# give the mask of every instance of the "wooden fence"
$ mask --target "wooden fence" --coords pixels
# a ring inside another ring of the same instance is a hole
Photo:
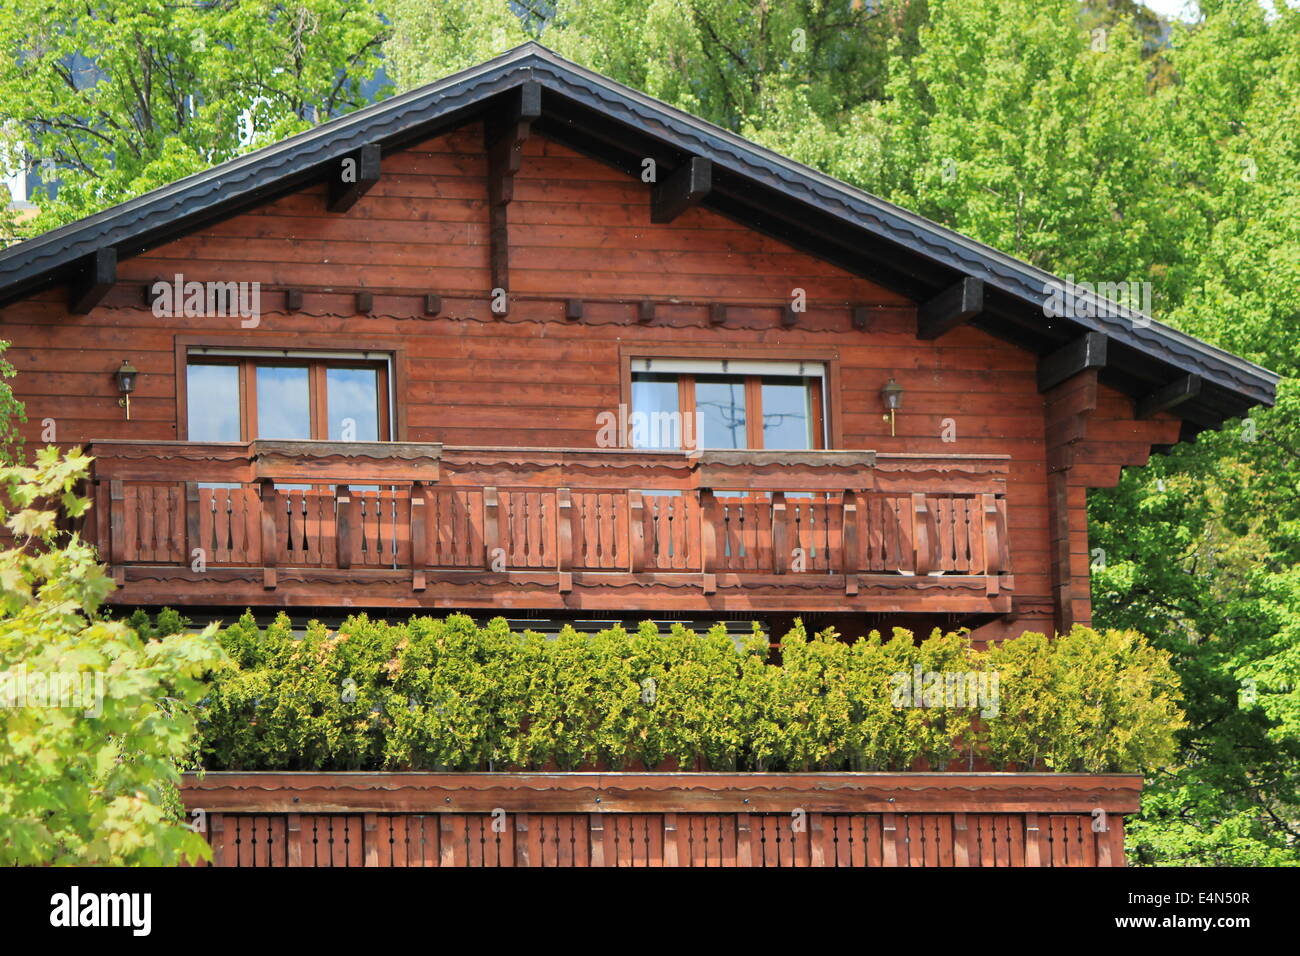
[[[1124,866],[1124,816],[1137,810],[1142,778],[1130,775],[944,773],[940,774],[767,774],[563,773],[515,774],[212,773],[186,779],[185,804],[212,844],[217,866]]]

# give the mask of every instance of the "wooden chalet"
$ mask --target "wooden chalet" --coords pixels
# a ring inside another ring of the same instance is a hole
[[[83,530],[113,570],[118,606],[167,606],[232,615],[245,607],[395,613],[421,609],[554,620],[655,619],[835,623],[852,635],[868,626],[971,627],[981,639],[1090,621],[1087,495],[1163,448],[1273,401],[1276,374],[1083,291],[1076,318],[1046,307],[1055,277],[584,69],[532,43],[478,66],[359,111],[0,252],[0,328],[28,414],[27,439],[89,448],[94,506]]]

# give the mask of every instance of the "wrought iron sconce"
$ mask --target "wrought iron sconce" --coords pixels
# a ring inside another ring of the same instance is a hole
[[[119,390],[124,396],[118,400],[118,404],[124,407],[126,411],[126,420],[130,421],[130,396],[135,387],[138,370],[130,364],[125,358],[120,368],[116,371],[115,376]]]
[[[895,436],[895,418],[896,412],[901,406],[903,387],[897,384],[895,380],[891,377],[888,382],[881,390],[882,402],[889,413],[882,417],[890,422],[891,437]]]

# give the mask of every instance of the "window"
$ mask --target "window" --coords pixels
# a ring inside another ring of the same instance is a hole
[[[652,448],[687,447],[695,443],[693,434],[698,426],[698,447],[713,449],[760,449],[807,450],[827,447],[824,408],[824,366],[818,362],[691,360],[637,358],[632,361],[631,400],[633,414],[630,443],[635,447]]]
[[[186,384],[188,440],[194,441],[245,441],[257,438],[380,441],[390,440],[388,368],[387,358],[284,353],[272,355],[240,354],[214,349],[189,353]]]

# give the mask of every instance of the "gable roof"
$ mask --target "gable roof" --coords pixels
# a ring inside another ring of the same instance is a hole
[[[1200,394],[1172,410],[1186,422],[1185,436],[1274,401],[1277,374],[1128,309],[1110,305],[1111,315],[1052,318],[1044,311],[1057,277],[582,67],[534,43],[527,43],[481,64],[371,106],[0,251],[0,306],[67,278],[87,256],[110,245],[122,259],[320,179],[343,158],[367,144],[378,143],[385,152],[443,133],[485,115],[526,82],[541,86],[541,116],[532,125],[538,133],[639,176],[644,157],[672,170],[693,156],[708,158],[713,164],[712,188],[702,205],[924,303],[968,276],[984,281],[984,310],[971,321],[975,326],[1044,356],[1090,332],[1105,334],[1108,347],[1101,380],[1137,398],[1149,395],[1187,375],[1201,376]]]

